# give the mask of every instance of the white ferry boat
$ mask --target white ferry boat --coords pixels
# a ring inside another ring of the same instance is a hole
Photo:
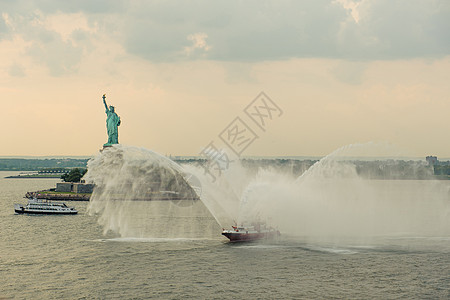
[[[61,203],[46,201],[42,201],[38,199],[34,198],[29,200],[27,205],[18,204],[14,204],[14,208],[16,213],[21,214],[76,214],[79,212],[73,207],[68,207],[65,203]]]
[[[230,240],[230,242],[236,242],[251,241],[263,239],[269,239],[274,238],[280,236],[280,232],[276,229],[271,227],[266,227],[265,224],[258,223],[250,226],[232,226],[232,230],[227,230],[223,229],[222,234]]]

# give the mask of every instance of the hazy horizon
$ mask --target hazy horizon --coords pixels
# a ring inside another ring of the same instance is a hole
[[[94,158],[97,154],[89,156],[76,156],[64,155],[42,156],[0,156],[0,159],[85,159]],[[407,157],[385,156],[380,156],[376,157],[372,156],[342,156],[342,158],[350,160],[365,160],[369,161],[376,160],[392,160],[390,159],[399,160],[421,160],[425,161],[425,157]],[[241,159],[281,159],[304,160],[320,160],[326,156],[242,156]],[[166,155],[173,159],[204,159],[205,157],[200,155],[194,156],[172,155]],[[450,161],[450,158],[442,157],[438,157],[438,161]]]

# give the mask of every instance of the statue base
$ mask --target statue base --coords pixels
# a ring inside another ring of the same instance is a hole
[[[105,144],[104,144],[102,149],[99,150],[99,152],[101,152],[108,148],[111,148],[112,146],[112,144],[107,144],[109,143]]]

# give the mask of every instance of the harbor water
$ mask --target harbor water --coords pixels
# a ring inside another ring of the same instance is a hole
[[[67,206],[74,206],[80,212],[76,215],[57,216],[45,215],[14,215],[13,203],[26,203],[25,192],[54,187],[58,179],[6,179],[5,176],[17,174],[13,172],[0,172],[0,299],[331,299],[450,299],[450,236],[447,229],[433,233],[397,232],[390,234],[387,230],[381,235],[350,237],[296,235],[284,234],[277,240],[247,243],[229,243],[221,234],[221,228],[210,215],[197,212],[192,218],[197,218],[200,224],[207,224],[206,235],[186,236],[153,236],[146,234],[125,236],[109,231],[105,233],[96,216],[87,213],[88,202],[67,202]],[[406,184],[400,181],[385,181],[376,184],[389,186]],[[152,220],[147,224],[164,227],[167,220]],[[450,188],[450,181],[443,181],[438,183],[441,188]],[[419,186],[427,183],[417,181],[409,186]],[[142,211],[142,204],[136,204],[136,210]],[[123,227],[128,224],[118,224]]]

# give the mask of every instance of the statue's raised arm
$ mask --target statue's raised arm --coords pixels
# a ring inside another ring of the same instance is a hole
[[[105,109],[108,110],[108,107],[106,101],[106,94],[103,94],[102,99],[103,97],[103,102],[105,106]]]

